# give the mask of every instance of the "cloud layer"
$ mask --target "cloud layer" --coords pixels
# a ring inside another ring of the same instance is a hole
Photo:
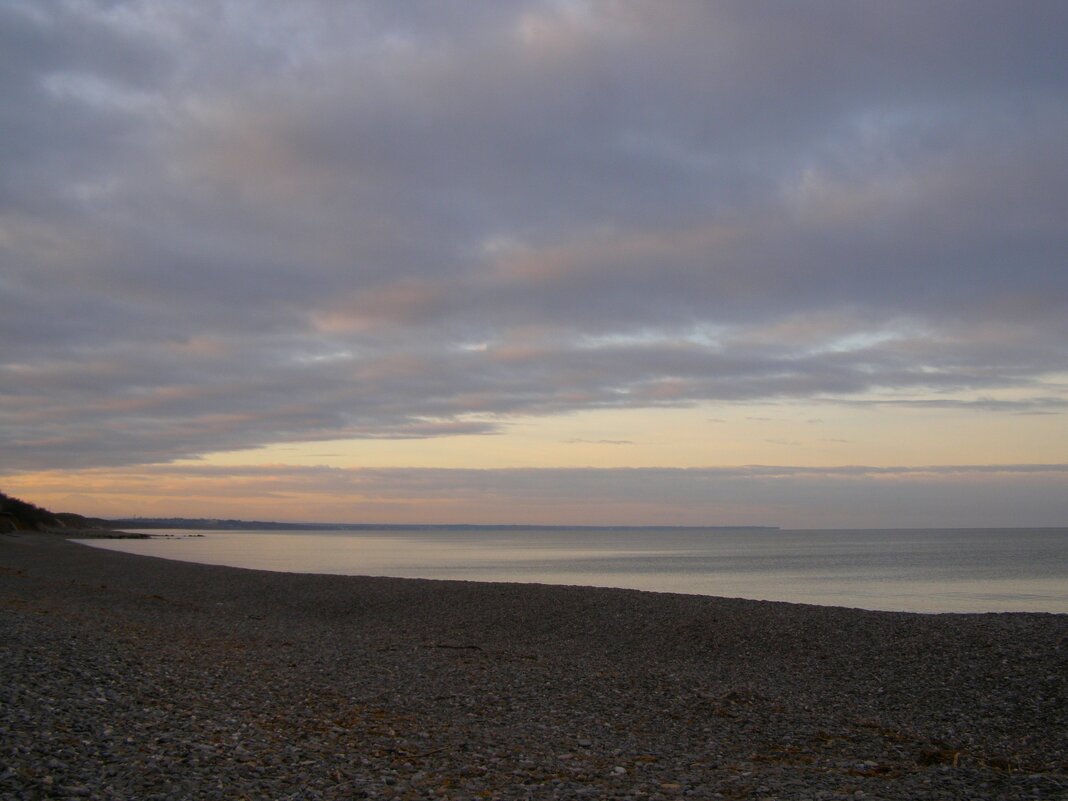
[[[528,2],[432,7],[391,3],[43,2],[0,4],[0,444],[7,470],[132,465],[287,440],[495,433],[517,418],[587,409],[752,401],[964,405],[996,412],[1061,412],[1068,401],[1068,61],[1061,34],[1068,26],[1064,3],[863,4]]]

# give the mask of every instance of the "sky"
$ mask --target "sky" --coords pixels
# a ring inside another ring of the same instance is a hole
[[[891,527],[1068,525],[1068,48],[1068,3],[742,0],[445,2],[0,0],[0,490],[51,508],[105,516],[196,516],[307,521]]]

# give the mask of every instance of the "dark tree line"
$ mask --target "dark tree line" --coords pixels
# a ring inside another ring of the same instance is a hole
[[[0,529],[37,530],[53,527],[58,527],[63,525],[54,514],[47,510],[25,501],[12,497],[0,492]]]

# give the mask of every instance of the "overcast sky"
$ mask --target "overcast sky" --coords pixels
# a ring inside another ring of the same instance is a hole
[[[1068,525],[1068,5],[1063,2],[584,2],[406,3],[0,0],[0,488],[39,503],[90,513],[218,515],[313,520],[860,525]]]

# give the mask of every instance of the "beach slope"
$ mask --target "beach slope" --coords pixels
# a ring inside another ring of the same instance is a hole
[[[604,589],[286,574],[179,563],[100,550],[43,534],[5,534],[0,543],[0,799],[69,797],[166,799],[541,798],[1015,799],[1068,798],[1068,614],[912,615]]]

